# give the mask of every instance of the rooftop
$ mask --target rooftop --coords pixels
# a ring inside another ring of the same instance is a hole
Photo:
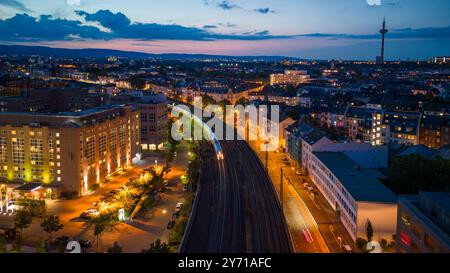
[[[346,189],[356,201],[367,202],[397,203],[397,199],[396,195],[383,185],[379,178],[383,177],[383,174],[373,169],[361,169],[357,163],[341,152],[314,152],[315,156],[335,175]]]

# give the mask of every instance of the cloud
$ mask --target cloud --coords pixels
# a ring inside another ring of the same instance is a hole
[[[229,28],[234,28],[238,26],[239,25],[232,23],[228,22],[226,23],[219,23],[218,25],[222,27]]]
[[[213,25],[207,25],[202,28],[190,27],[174,24],[141,23],[132,21],[123,13],[114,13],[108,10],[100,10],[94,13],[89,13],[85,11],[77,11],[75,12],[85,20],[75,20],[56,18],[49,15],[42,15],[38,17],[34,17],[27,14],[17,14],[10,18],[0,20],[0,39],[4,41],[49,41],[66,40],[66,41],[87,39],[98,40],[127,39],[133,39],[145,41],[154,40],[191,40],[195,41],[218,40],[241,40],[246,41],[293,38],[298,37],[319,37],[333,39],[379,39],[381,34],[377,33],[362,35],[317,33],[294,35],[274,35],[267,31],[256,30],[251,32],[236,34],[221,34],[213,32],[218,26],[231,28],[236,26],[230,23],[224,23]],[[408,28],[391,30],[387,35],[387,39],[432,38],[441,39],[450,37],[450,26],[439,28],[426,28],[414,29]]]
[[[237,5],[232,3],[231,2],[227,0],[224,0],[222,1],[218,3],[217,2],[217,6],[225,10],[230,10],[239,8],[241,7]]]
[[[67,4],[70,6],[80,6],[81,4],[81,0],[66,0]]]
[[[27,14],[17,14],[13,17],[5,19],[0,19],[0,36],[2,40],[8,41],[47,40],[51,41],[60,40],[91,39],[109,40],[113,39],[168,40],[222,40],[226,39],[235,40],[257,40],[281,38],[288,38],[292,36],[280,36],[256,34],[244,35],[238,35],[220,34],[207,31],[215,28],[212,26],[208,29],[189,27],[173,24],[142,23],[136,22],[132,23],[130,19],[122,13],[114,13],[108,10],[100,10],[94,13],[90,13],[80,10],[75,13],[84,18],[85,22],[74,20],[55,18],[49,15],[42,15],[37,18],[31,16]],[[96,23],[108,30],[104,31],[95,26],[91,25],[86,25],[86,22],[92,23]]]
[[[236,4],[229,0],[203,0],[204,5],[213,5],[223,10],[233,10],[238,9],[250,12],[256,12],[262,14],[276,13],[275,12],[275,11],[270,8],[260,8],[250,9],[248,10]]]
[[[399,29],[393,30],[387,34],[387,39],[401,39],[420,38],[424,39],[431,38],[450,38],[450,26],[445,27],[437,28],[423,28],[415,29],[409,28]],[[351,34],[335,34],[317,33],[308,34],[298,35],[300,37],[322,37],[339,38],[362,39],[378,39],[380,36],[380,34],[353,35]]]
[[[261,14],[264,14],[275,13],[275,11],[269,8],[259,8],[252,10]]]
[[[91,38],[103,38],[103,33],[98,28],[91,26],[84,26],[80,21],[55,18],[49,15],[42,15],[38,18],[35,18],[26,14],[16,14],[15,16],[4,20],[0,20],[0,37],[4,40],[61,40],[74,39],[74,37]]]
[[[0,5],[3,6],[9,7],[15,9],[19,11],[25,12],[29,12],[30,10],[22,3],[17,0],[0,0]]]

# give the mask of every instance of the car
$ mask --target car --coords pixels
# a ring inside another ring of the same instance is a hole
[[[175,220],[171,220],[171,222],[170,220],[167,226],[167,229],[173,229],[175,225],[176,221],[175,223]]]
[[[178,218],[180,213],[179,212],[176,212],[172,213],[172,218],[173,220],[177,218]]]
[[[120,192],[120,190],[116,189],[115,190],[111,190],[109,193],[109,195],[114,195]]]
[[[98,215],[98,211],[95,209],[89,209],[84,212],[80,214],[80,218],[85,219],[87,219],[95,215]]]
[[[312,193],[313,195],[317,196],[320,194],[315,190],[313,190]]]
[[[184,191],[182,192],[187,192],[188,190],[188,186],[186,185],[184,185],[182,190]]]
[[[163,184],[165,187],[169,186],[169,181],[168,180],[164,180]]]
[[[313,192],[314,190],[314,188],[310,186],[307,188],[308,191]]]
[[[286,166],[291,166],[291,163],[287,161],[285,163]]]
[[[183,204],[184,203],[181,202],[177,203],[177,204],[175,208],[175,212],[177,212],[181,211],[182,207],[183,209]]]
[[[301,171],[296,171],[296,175],[300,175],[298,176],[302,175],[302,172]]]
[[[281,159],[286,162],[290,161],[286,158]]]
[[[353,253],[353,252],[352,248],[348,245],[344,245],[343,248],[346,253]]]
[[[110,202],[114,202],[115,200],[115,199],[112,195],[108,194],[109,195],[106,195],[100,198],[101,203],[102,202],[106,202],[106,203]]]
[[[309,184],[307,183],[303,183],[303,187],[305,188],[309,188]]]

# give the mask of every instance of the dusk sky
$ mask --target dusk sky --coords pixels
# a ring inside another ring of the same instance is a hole
[[[88,0],[0,0],[0,44],[44,45],[55,47],[82,48],[106,48],[156,53],[195,53],[237,55],[278,55],[307,58],[330,59],[373,59],[379,54],[380,38],[378,31],[385,15],[390,32],[387,36],[387,59],[423,59],[438,55],[450,55],[450,0],[229,0]]]

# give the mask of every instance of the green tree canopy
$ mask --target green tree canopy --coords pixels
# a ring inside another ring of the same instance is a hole
[[[439,157],[430,160],[420,155],[411,155],[395,158],[388,170],[386,185],[393,191],[398,194],[416,194],[420,191],[450,191],[450,162]]]
[[[51,238],[51,236],[53,232],[56,232],[62,229],[63,229],[64,225],[60,223],[60,219],[59,216],[51,215],[49,216],[47,216],[40,225],[45,232],[49,233],[49,241]]]

